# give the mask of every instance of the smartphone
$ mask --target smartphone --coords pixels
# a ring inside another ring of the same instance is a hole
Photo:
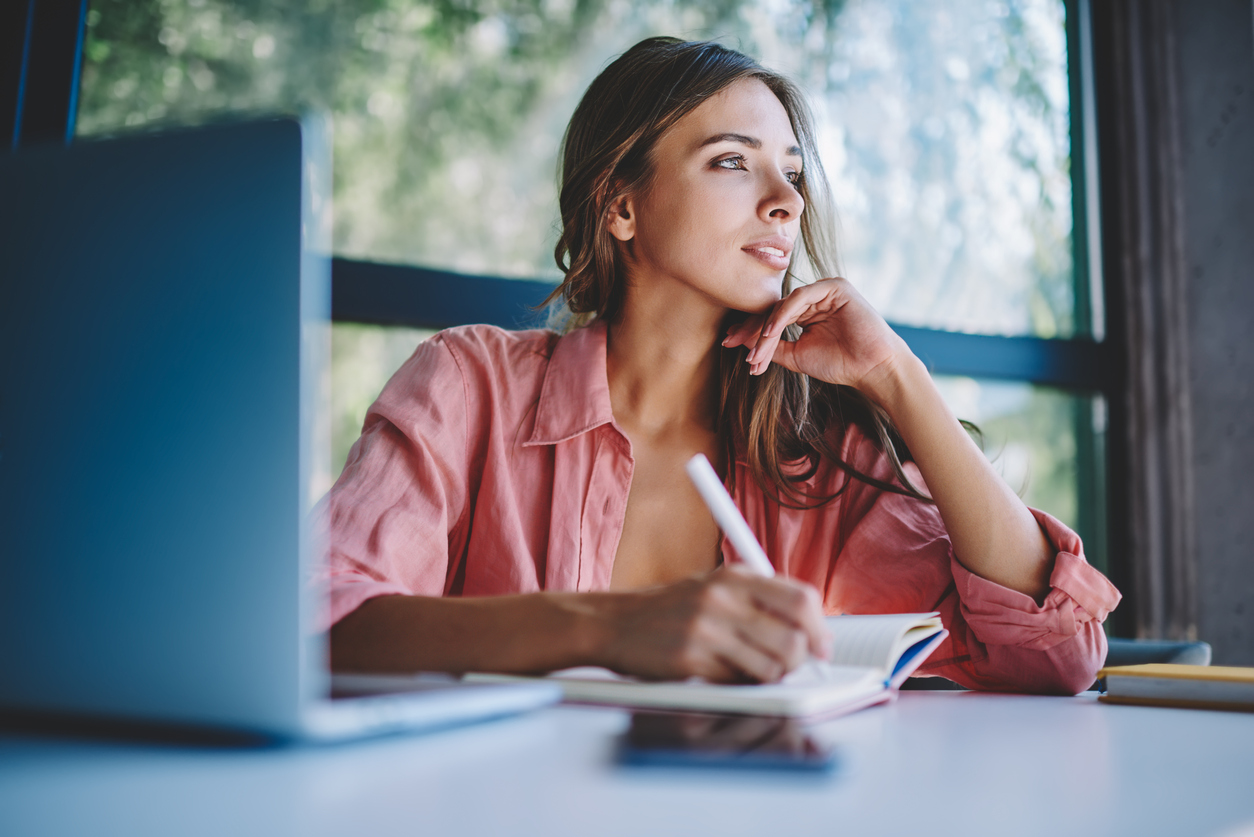
[[[836,747],[831,743],[819,739],[804,725],[792,719],[760,716],[656,712],[635,712],[630,727],[620,740],[618,752],[619,763],[637,766],[744,768],[770,770],[832,771],[836,764]]]

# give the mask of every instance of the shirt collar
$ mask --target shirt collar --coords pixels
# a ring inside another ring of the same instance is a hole
[[[607,326],[603,320],[597,319],[587,326],[576,329],[560,337],[553,350],[539,397],[533,433],[523,446],[556,444],[614,421],[607,376]],[[747,453],[737,445],[735,460],[738,466],[747,468]]]
[[[559,443],[614,420],[607,379],[607,326],[599,318],[589,325],[567,333],[558,339],[552,353],[538,401],[534,429],[525,446]]]

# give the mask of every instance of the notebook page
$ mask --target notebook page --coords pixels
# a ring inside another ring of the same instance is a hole
[[[922,620],[928,619],[936,614],[884,614],[880,615],[847,615],[827,617],[826,624],[833,637],[833,651],[831,662],[838,665],[867,667],[887,671],[890,666],[897,643],[906,632]]]
[[[778,686],[807,687],[823,685],[841,685],[858,683],[867,677],[865,667],[851,667],[829,663],[811,658],[804,662],[780,681]],[[591,681],[617,683],[642,683],[649,682],[618,674],[600,667],[576,667],[557,671],[548,676],[553,679]],[[701,678],[693,677],[685,681],[673,681],[682,683],[711,685]],[[737,686],[740,690],[751,689],[761,690],[763,686]]]
[[[568,669],[550,675],[551,681],[561,685],[565,701],[678,711],[747,713],[793,717],[817,717],[857,709],[886,699],[890,693],[885,687],[882,673],[872,669],[843,667],[812,661],[791,673],[781,682],[754,685],[714,684],[697,679],[675,682],[650,682],[624,677],[603,669],[587,668]],[[535,679],[518,676],[472,673],[464,677],[470,682],[513,682]]]
[[[825,685],[842,685],[859,683],[867,677],[866,667],[853,667],[834,664],[810,658],[780,680],[780,685],[788,687],[807,687]]]

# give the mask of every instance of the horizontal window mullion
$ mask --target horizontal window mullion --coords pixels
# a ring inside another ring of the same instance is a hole
[[[544,313],[536,308],[556,286],[550,282],[469,275],[414,266],[393,265],[337,258],[332,260],[332,320],[437,329],[469,323],[486,323],[510,329],[544,324]]]
[[[1013,337],[967,334],[892,324],[914,353],[922,359],[933,373],[985,378],[1021,380],[1036,384],[1074,389],[1108,391],[1112,383],[1105,345],[1086,339],[1061,340],[1030,337]]]
[[[414,266],[392,265],[338,258],[332,261],[332,316],[335,321],[358,322],[436,329],[468,323],[486,323],[508,328],[533,327],[544,323],[544,313],[537,307],[555,286],[549,282],[469,275]],[[1104,345],[1086,339],[1068,340],[966,334],[893,324],[894,328],[933,373],[1025,381],[1036,384],[1066,388],[1107,391],[1112,384]]]

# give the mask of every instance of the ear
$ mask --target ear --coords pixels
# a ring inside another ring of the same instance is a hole
[[[635,213],[634,202],[630,196],[624,195],[615,199],[607,209],[607,228],[611,235],[620,241],[625,242],[632,240],[635,234]]]

